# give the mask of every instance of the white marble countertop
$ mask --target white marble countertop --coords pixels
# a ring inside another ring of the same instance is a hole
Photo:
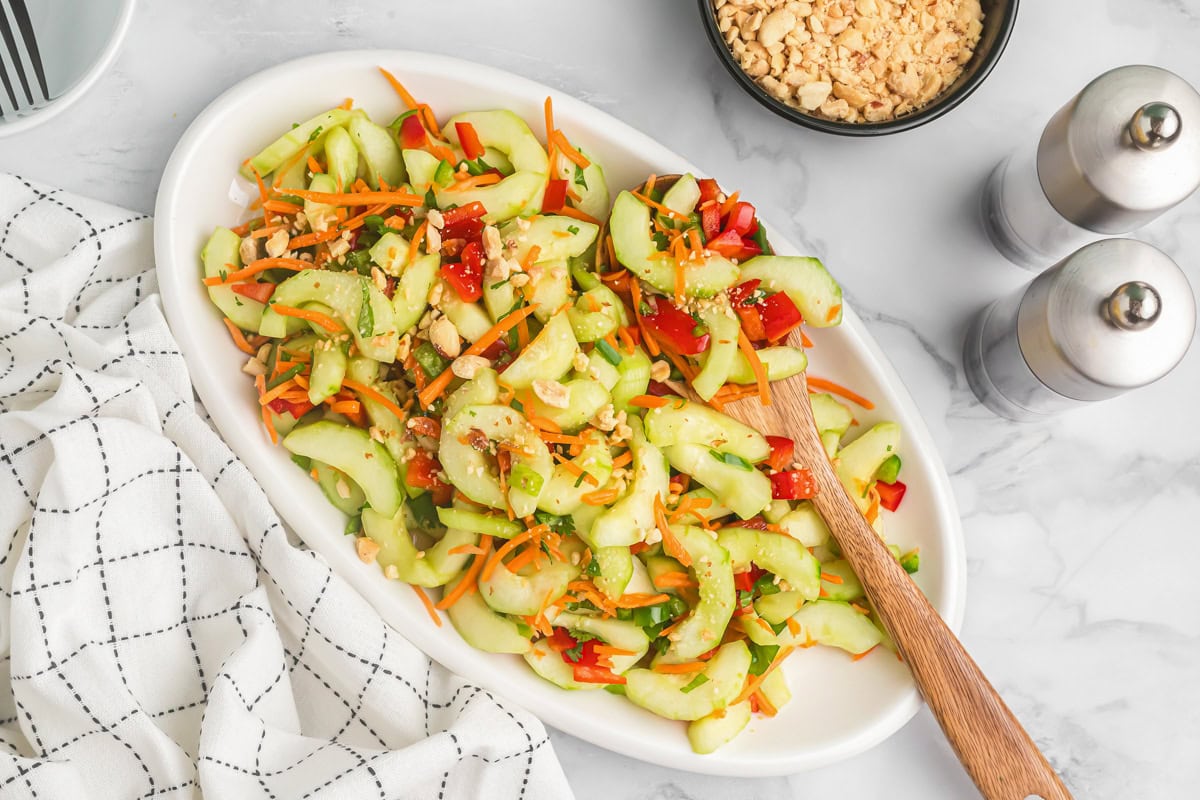
[[[975,309],[1030,278],[991,250],[974,216],[980,184],[993,164],[1016,145],[1031,141],[1049,115],[1096,74],[1125,63],[1156,63],[1200,84],[1200,0],[1025,1],[1009,49],[984,87],[946,118],[907,134],[859,142],[807,132],[767,113],[736,86],[711,53],[692,0],[491,3],[483,0],[415,2],[294,0],[285,7],[231,0],[193,3],[141,2],[124,52],[87,98],[42,128],[0,142],[0,169],[150,212],[161,170],[176,140],[196,113],[228,85],[260,69],[298,55],[332,49],[392,47],[432,50],[484,62],[548,83],[624,119],[718,176],[735,176],[738,185],[831,267],[917,400],[949,470],[965,523],[970,579],[963,639],[976,658],[1079,798],[1180,798],[1194,795],[1200,780],[1200,535],[1200,426],[1190,423],[1200,391],[1200,347],[1167,379],[1132,395],[1044,423],[1019,425],[995,418],[976,403],[961,374],[960,349],[965,325]],[[733,781],[675,772],[610,754],[562,734],[554,740],[580,800],[700,800],[886,796],[902,800],[976,797],[927,711],[889,741],[849,762],[789,778]],[[1200,287],[1200,198],[1195,197],[1139,234],[1172,255]]]

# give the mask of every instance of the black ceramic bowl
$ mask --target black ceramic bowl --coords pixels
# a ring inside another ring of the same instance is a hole
[[[771,95],[742,70],[720,33],[712,0],[698,0],[703,23],[711,44],[723,64],[739,85],[760,103],[777,114],[810,129],[846,136],[876,136],[908,130],[929,122],[945,114],[965,100],[985,79],[998,61],[1010,37],[1017,16],[1018,0],[980,0],[985,15],[980,40],[971,59],[958,79],[924,107],[900,117],[880,122],[839,122],[818,117],[780,101]]]

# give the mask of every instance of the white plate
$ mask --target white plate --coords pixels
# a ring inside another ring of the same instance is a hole
[[[883,649],[854,664],[844,652],[816,647],[794,655],[785,666],[795,698],[775,719],[756,719],[736,741],[707,757],[690,752],[683,724],[660,719],[607,692],[566,692],[538,678],[519,657],[481,653],[463,642],[448,623],[436,629],[409,587],[385,580],[377,566],[361,564],[343,530],[344,519],[281,447],[271,446],[262,428],[253,386],[240,369],[246,358],[233,347],[200,282],[198,252],[214,227],[241,220],[254,187],[236,175],[238,164],[292,125],[351,97],[377,120],[390,121],[403,107],[375,68],[384,65],[443,116],[465,110],[504,107],[521,114],[539,131],[544,97],[553,96],[557,123],[605,167],[610,187],[632,186],[650,173],[703,172],[658,143],[600,111],[539,84],[488,67],[435,55],[394,51],[335,52],[290,62],[245,80],[212,103],[189,128],[172,155],[161,184],[156,210],[155,247],[160,284],[168,319],[186,358],[197,391],[227,442],[254,473],[287,523],[360,591],[401,634],[451,670],[526,707],[549,724],[607,749],[665,766],[713,774],[759,776],[795,773],[856,755],[888,737],[912,717],[921,702],[905,667]],[[962,622],[966,571],[961,529],[949,483],[929,435],[902,383],[850,309],[841,327],[814,331],[811,373],[842,382],[879,403],[875,412],[856,412],[863,425],[889,418],[904,426],[904,477],[909,489],[901,511],[889,519],[888,537],[906,548],[920,546],[922,567],[916,580],[953,630]],[[772,237],[781,253],[796,253],[795,247]],[[738,187],[739,175],[718,176],[727,186]]]

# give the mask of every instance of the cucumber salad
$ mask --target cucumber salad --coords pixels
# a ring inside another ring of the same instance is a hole
[[[533,125],[508,110],[471,111],[440,121],[383,69],[400,100],[395,120],[373,120],[350,101],[285,131],[240,169],[259,189],[249,222],[215,230],[201,254],[204,285],[246,361],[266,430],[346,516],[347,544],[388,578],[411,585],[439,627],[445,616],[464,641],[485,652],[520,655],[537,675],[567,690],[608,690],[662,717],[685,721],[693,750],[709,753],[741,732],[754,714],[773,716],[791,697],[780,663],[814,644],[843,649],[857,660],[887,640],[855,576],[810,501],[816,484],[784,435],[765,435],[721,413],[729,402],[770,402],[771,383],[806,370],[803,326],[826,327],[841,322],[841,289],[817,259],[775,256],[753,205],[692,174],[655,179],[611,197],[601,165],[555,125],[551,101]],[[858,426],[854,409],[870,402],[835,384],[810,377],[812,408],[827,451],[848,491],[879,532],[902,498],[899,425]],[[919,554],[891,547],[908,571],[917,571]]]

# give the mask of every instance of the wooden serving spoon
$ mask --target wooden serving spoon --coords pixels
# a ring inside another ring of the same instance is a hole
[[[755,397],[726,404],[724,412],[759,431],[789,435],[795,442],[794,459],[810,468],[819,489],[811,501],[831,531],[910,670],[919,689],[969,775],[987,800],[1025,800],[1036,796],[1048,800],[1072,800],[1067,788],[958,640],[860,512],[838,478],[822,444],[809,402],[806,375],[802,373],[771,384],[772,405],[766,407]],[[658,185],[669,186],[679,176],[661,176]]]

